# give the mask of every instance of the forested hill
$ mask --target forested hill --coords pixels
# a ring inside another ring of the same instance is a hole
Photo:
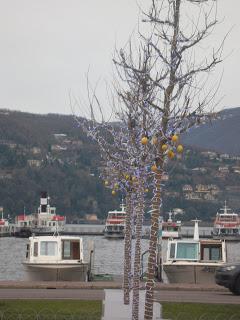
[[[47,191],[51,198],[51,204],[57,207],[57,213],[68,216],[68,221],[77,222],[87,214],[96,213],[99,218],[106,218],[107,210],[118,208],[120,200],[118,196],[112,197],[110,191],[105,188],[99,177],[100,156],[96,145],[90,140],[86,136],[79,127],[72,116],[53,114],[41,115],[5,110],[0,110],[0,206],[4,207],[5,215],[14,216],[23,212],[30,213],[36,210],[39,204],[39,196],[41,191]],[[194,129],[184,138],[185,143],[195,146],[188,151],[186,146],[182,161],[176,160],[172,162],[174,169],[170,168],[170,176],[166,183],[163,206],[165,212],[174,208],[182,208],[186,214],[181,219],[186,220],[197,216],[208,221],[222,204],[223,196],[230,201],[235,209],[240,209],[240,173],[239,161],[235,159],[223,159],[217,155],[211,159],[202,155],[199,146],[207,150],[212,149],[223,153],[236,154],[240,155],[239,125],[240,115],[240,108],[225,110],[222,118],[209,125]],[[222,167],[225,172],[220,171]],[[205,191],[200,190],[202,187]]]
[[[88,213],[95,213],[99,216],[105,216],[107,211],[116,207],[118,203],[103,186],[98,176],[98,168],[100,161],[99,153],[96,146],[85,135],[72,116],[53,114],[41,115],[5,110],[0,110],[0,205],[4,207],[5,213],[14,216],[22,212],[25,206],[26,213],[30,213],[37,209],[39,202],[40,191],[47,190],[51,198],[51,204],[56,205],[58,213],[67,215],[71,219],[76,220]]]
[[[233,108],[231,109],[226,109],[220,113],[219,119],[213,121],[213,122],[202,125],[197,128],[193,128],[184,136],[184,140],[185,144],[192,146],[197,146],[209,150],[213,150],[222,153],[226,153],[232,155],[240,155],[240,108]]]

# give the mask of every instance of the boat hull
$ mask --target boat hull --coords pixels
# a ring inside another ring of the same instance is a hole
[[[165,265],[164,264],[163,269],[168,277],[169,283],[179,283],[200,284],[204,284],[204,283],[208,284],[215,283],[215,273],[217,268],[223,264],[210,265],[204,264],[206,265],[184,265],[172,264],[170,265]]]
[[[23,263],[26,274],[26,280],[31,281],[87,281],[89,268],[88,264],[43,264]]]

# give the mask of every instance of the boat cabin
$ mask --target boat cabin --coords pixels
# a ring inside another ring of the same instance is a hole
[[[78,237],[66,236],[55,236],[51,236],[29,237],[29,243],[27,246],[26,259],[31,263],[51,262],[56,261],[73,262],[71,261],[83,262],[83,247],[82,238]]]
[[[167,253],[168,253],[167,260],[170,261],[185,261],[208,262],[213,262],[226,261],[225,243],[220,240],[202,240],[198,241],[194,240],[179,241],[175,240],[171,240],[169,243],[169,247]]]

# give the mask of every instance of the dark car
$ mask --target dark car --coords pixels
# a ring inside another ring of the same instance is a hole
[[[226,264],[216,270],[215,279],[216,283],[229,289],[232,293],[236,295],[240,295],[240,262],[238,263]]]

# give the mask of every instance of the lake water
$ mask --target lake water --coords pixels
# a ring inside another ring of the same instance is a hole
[[[123,271],[123,249],[124,241],[119,239],[106,239],[102,236],[82,236],[84,245],[84,254],[85,260],[89,260],[87,255],[89,243],[93,240],[95,248],[95,255],[94,260],[95,268],[95,273],[99,274],[102,273],[115,274],[120,275]],[[11,238],[0,238],[0,280],[24,280],[25,274],[22,264],[25,257],[26,246],[28,239],[9,237]],[[227,242],[227,254],[229,262],[240,261],[240,242]],[[142,239],[142,252],[148,249],[148,240]],[[163,241],[163,253],[166,252],[167,241]]]

